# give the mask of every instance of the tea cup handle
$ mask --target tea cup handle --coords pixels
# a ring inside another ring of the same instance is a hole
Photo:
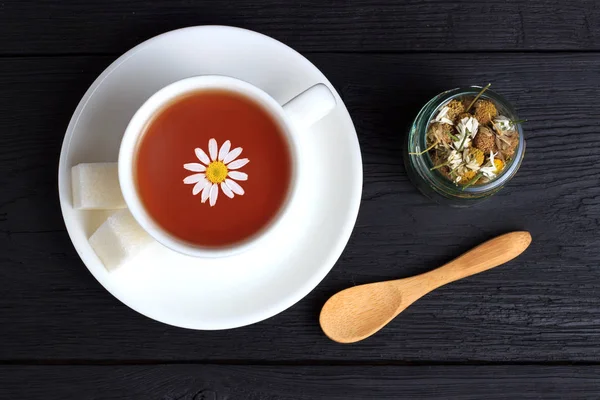
[[[298,95],[284,105],[283,108],[293,126],[301,130],[306,129],[321,119],[333,110],[336,105],[336,100],[329,88],[325,85],[320,83],[311,87]]]

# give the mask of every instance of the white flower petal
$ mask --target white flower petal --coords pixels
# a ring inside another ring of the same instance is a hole
[[[218,155],[218,159],[219,161],[223,161],[225,157],[226,156],[227,156],[231,147],[231,142],[228,140],[224,142],[219,151]]]
[[[240,181],[245,181],[248,179],[248,175],[245,173],[237,171],[229,171],[228,176],[233,179]]]
[[[432,122],[439,122],[451,125],[454,125],[452,121],[446,117],[450,109],[449,107],[445,106],[444,106],[437,115]]]
[[[234,170],[242,167],[248,163],[249,161],[249,159],[246,158],[242,159],[236,160],[228,164],[227,167],[230,170]]]
[[[205,179],[201,180],[202,181],[197,182],[192,191],[193,195],[196,195],[202,191],[209,183],[209,181]]]
[[[227,197],[232,198],[234,197],[234,194],[227,184],[224,182],[222,182],[220,186],[223,192]]]
[[[196,148],[195,151],[195,153],[198,159],[202,162],[207,165],[210,163],[210,160],[206,154],[202,149],[198,148]]]
[[[223,162],[223,163],[227,164],[237,158],[241,153],[243,149],[240,147],[239,147],[232,150],[224,157]]]
[[[210,201],[209,203],[212,208],[216,203],[218,195],[219,189],[218,191],[218,186],[217,184],[213,184],[211,187],[210,192]]]
[[[215,185],[209,183],[209,184],[205,186],[204,190],[202,191],[201,202],[204,204],[209,197],[211,188]]]
[[[188,176],[183,180],[184,184],[191,184],[196,183],[204,179],[205,175],[204,173],[198,173],[200,174],[196,174]]]
[[[183,165],[186,170],[197,172],[204,172],[206,169],[207,168],[203,165],[199,163],[188,163]]]
[[[501,133],[515,129],[515,125],[508,117],[500,115],[494,119],[493,124],[494,128]]]
[[[245,193],[243,189],[239,184],[234,181],[230,179],[226,179],[225,182],[227,185],[235,194],[242,195]]]
[[[216,161],[217,159],[217,143],[215,139],[213,138],[212,137],[209,141],[208,146],[210,157],[212,161]]]

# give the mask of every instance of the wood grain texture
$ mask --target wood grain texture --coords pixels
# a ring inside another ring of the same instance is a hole
[[[596,111],[600,101],[600,54],[502,54],[306,54],[328,76],[344,98],[357,128],[364,159],[365,182],[359,219],[349,244],[331,273],[308,297],[287,311],[264,322],[241,329],[218,332],[196,332],[166,326],[136,314],[106,293],[87,271],[70,244],[60,216],[56,190],[56,172],[61,141],[72,111],[88,86],[114,57],[0,58],[0,242],[0,360],[261,360],[452,361],[600,361],[600,248],[597,241],[600,224],[600,116]],[[527,153],[519,173],[502,193],[472,209],[453,210],[427,202],[407,180],[400,152],[403,133],[420,106],[436,93],[451,86],[488,83],[514,103],[521,117],[530,119],[525,127]],[[318,328],[318,313],[327,298],[339,290],[357,284],[409,276],[435,268],[486,239],[511,230],[529,230],[534,242],[524,255],[506,265],[446,286],[423,298],[375,336],[353,346],[331,343]]]
[[[382,400],[419,399],[475,400],[486,399],[592,399],[600,397],[600,367],[514,366],[444,366],[440,367],[334,366],[301,367],[285,366],[204,366],[175,364],[163,366],[24,366],[0,367],[0,397],[6,399],[51,400],[55,399],[100,400],[118,399],[171,400],[216,400],[233,399],[256,400],[323,400],[374,399]]]
[[[234,25],[264,33],[284,42],[301,51],[353,51],[370,52],[383,51],[564,50],[600,50],[600,8],[595,0],[562,1],[558,0],[531,1],[523,0],[489,1],[456,0],[451,2],[440,0],[382,1],[362,0],[283,0],[267,1],[245,0],[209,0],[199,1],[177,0],[90,0],[86,1],[44,0],[3,0],[0,4],[0,54],[107,53],[122,53],[139,42],[161,33],[186,26],[213,24]]]

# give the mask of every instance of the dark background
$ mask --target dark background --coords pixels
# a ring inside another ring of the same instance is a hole
[[[143,0],[0,0],[0,399],[360,399],[440,398],[447,399],[600,398],[600,3],[590,0],[559,1],[387,0],[233,1]],[[206,24],[234,25],[267,34],[297,49],[325,73],[343,97],[356,125],[364,160],[363,201],[354,233],[340,260],[322,283],[300,303],[267,321],[236,330],[209,332],[185,330],[164,325],[137,314],[112,297],[94,279],[76,255],[62,222],[57,195],[57,166],[62,139],[72,112],[89,85],[113,60],[139,42],[174,28]],[[429,203],[407,180],[400,153],[405,128],[422,103],[446,88],[489,82],[514,104],[526,124],[527,153],[519,173],[499,195],[474,208],[456,210]],[[408,276],[434,268],[481,241],[511,230],[530,230],[534,243],[524,255],[507,265],[442,288],[420,300],[378,334],[356,345],[339,345],[328,340],[318,328],[318,311],[326,299],[337,291],[356,284]]]

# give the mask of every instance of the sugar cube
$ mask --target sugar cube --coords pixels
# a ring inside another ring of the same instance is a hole
[[[72,167],[72,182],[73,204],[76,209],[85,210],[118,209],[125,208],[126,205],[121,192],[119,184],[117,163],[83,163]]]
[[[141,226],[137,223],[128,209],[118,211],[109,217],[93,234],[89,240],[90,244],[109,272],[121,266],[141,252],[146,247],[153,242],[153,238],[143,230]]]

